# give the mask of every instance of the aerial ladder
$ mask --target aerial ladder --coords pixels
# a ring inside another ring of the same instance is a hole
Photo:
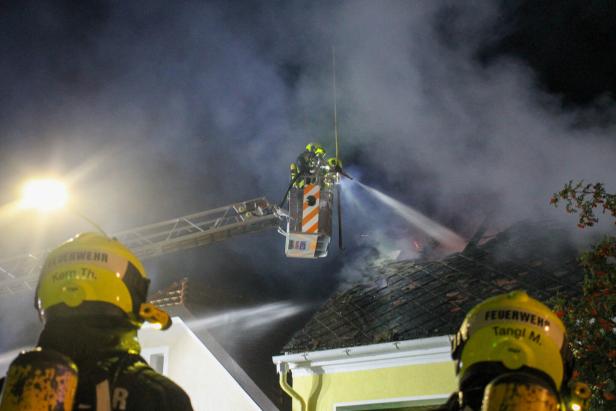
[[[279,227],[282,218],[280,209],[263,197],[262,197],[196,213],[165,221],[118,232],[112,235],[129,248],[141,259],[146,259],[177,251],[198,247],[225,240],[238,235],[252,233]],[[46,251],[5,258],[0,258],[0,296],[29,292],[35,289],[46,253]]]
[[[280,205],[271,204],[265,197],[261,197],[237,203],[115,233],[111,235],[129,248],[142,260],[177,251],[206,245],[236,236],[276,228],[285,238],[285,255],[292,258],[322,258],[327,256],[331,238],[334,209],[338,210],[338,232],[339,246],[342,250],[342,232],[339,184],[341,176],[352,178],[343,171],[338,155],[326,160],[324,153],[319,155],[307,148],[320,145],[310,143],[303,154],[309,158],[304,169],[292,179],[283,201]],[[42,251],[0,259],[0,296],[35,290],[46,252]],[[102,231],[94,222],[84,217],[99,230]],[[283,205],[288,198],[287,207]]]

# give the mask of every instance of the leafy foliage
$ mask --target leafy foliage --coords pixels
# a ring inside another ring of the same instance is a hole
[[[574,376],[575,380],[590,384],[593,394],[591,401],[591,410],[612,410],[616,408],[616,237],[608,234],[588,251],[581,254],[579,261],[585,271],[585,278],[582,295],[579,299],[565,299],[557,297],[552,300],[556,312],[566,325],[569,334],[571,348],[576,361]],[[586,184],[582,181],[575,183],[571,181],[559,192],[554,194],[549,202],[558,207],[559,202],[564,201],[566,212],[579,214],[578,228],[592,227],[598,220],[594,209],[601,207],[603,212],[616,217],[616,195],[607,193],[602,183]]]
[[[556,207],[561,201],[565,202],[565,208],[568,213],[575,213],[579,214],[578,228],[591,227],[598,222],[598,218],[593,210],[601,205],[603,213],[609,212],[614,218],[616,215],[616,194],[606,193],[603,183],[585,184],[582,180],[576,183],[569,181],[560,192],[554,193],[549,202]],[[616,224],[616,217],[613,223]]]

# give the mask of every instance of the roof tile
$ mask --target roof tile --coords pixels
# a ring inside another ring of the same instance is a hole
[[[372,281],[356,284],[346,290],[333,295],[283,349],[287,352],[309,351],[419,338],[454,333],[470,308],[489,296],[517,289],[524,289],[537,299],[544,300],[558,292],[565,295],[579,294],[583,278],[583,271],[576,262],[577,252],[573,246],[554,239],[565,238],[561,228],[551,222],[535,222],[520,222],[482,244],[435,261],[397,261],[381,266],[370,266],[376,275]]]

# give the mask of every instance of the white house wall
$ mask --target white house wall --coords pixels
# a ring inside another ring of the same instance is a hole
[[[139,331],[139,340],[145,356],[151,352],[156,352],[163,348],[168,348],[167,369],[167,376],[183,388],[189,395],[195,411],[203,411],[214,410],[219,411],[230,410],[234,411],[253,410],[260,410],[259,407],[239,384],[181,319],[175,317],[171,328],[165,331],[158,330],[151,328],[144,328]]]

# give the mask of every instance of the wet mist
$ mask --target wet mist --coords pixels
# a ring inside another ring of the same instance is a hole
[[[202,330],[209,331],[224,348],[233,355],[240,355],[247,345],[255,344],[262,339],[266,339],[271,332],[284,321],[293,318],[310,307],[305,304],[300,304],[289,301],[282,301],[234,309],[229,309],[188,321],[187,325],[197,334]]]

